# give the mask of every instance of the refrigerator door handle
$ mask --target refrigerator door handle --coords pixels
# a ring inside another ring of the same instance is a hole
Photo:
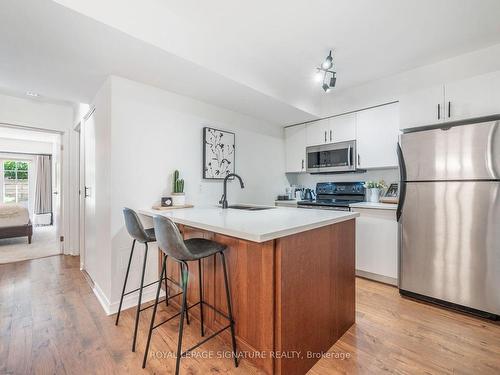
[[[399,163],[400,175],[400,179],[399,196],[398,205],[396,213],[398,223],[402,214],[406,192],[406,168],[402,151],[400,144],[399,142],[397,145],[397,154]]]

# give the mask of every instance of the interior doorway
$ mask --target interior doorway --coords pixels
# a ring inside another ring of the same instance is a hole
[[[63,249],[61,240],[61,203],[62,195],[61,174],[62,170],[61,133],[29,129],[9,125],[0,127],[0,264],[26,260],[60,254]]]

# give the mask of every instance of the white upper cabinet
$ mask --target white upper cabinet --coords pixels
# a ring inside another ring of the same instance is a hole
[[[307,146],[311,146],[323,144],[327,143],[328,137],[327,138],[329,127],[329,123],[328,119],[321,120],[309,123],[306,126],[306,132]]]
[[[445,85],[445,121],[453,121],[496,114],[500,114],[500,71],[453,82]]]
[[[299,125],[285,128],[286,162],[286,172],[301,172],[305,171],[306,151],[306,125]]]
[[[342,115],[309,123],[307,126],[307,146],[311,146],[345,141],[348,140],[353,140],[356,138],[355,115],[353,112],[352,114]]]
[[[356,139],[356,114],[354,113],[333,117],[329,119],[329,126],[327,135],[328,143],[339,142],[347,141]]]
[[[445,115],[444,108],[444,85],[439,85],[433,87],[402,95],[399,100],[400,106],[400,123],[401,129],[405,129],[438,123],[443,121]]]
[[[406,129],[441,123],[491,115],[500,114],[500,71],[465,79],[402,95],[400,99],[400,121],[401,129]]]
[[[373,168],[394,167],[398,165],[397,152],[397,145],[399,133],[399,103],[390,104],[361,111],[356,113],[356,125],[358,161],[358,168],[365,169]]]

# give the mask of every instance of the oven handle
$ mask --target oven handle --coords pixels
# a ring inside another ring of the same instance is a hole
[[[349,145],[348,148],[348,166],[351,167],[351,145]]]

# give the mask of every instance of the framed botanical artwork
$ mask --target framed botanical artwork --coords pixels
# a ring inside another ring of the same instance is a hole
[[[235,172],[235,134],[231,132],[216,129],[208,127],[203,127],[203,178],[208,179],[223,179],[229,174]]]

